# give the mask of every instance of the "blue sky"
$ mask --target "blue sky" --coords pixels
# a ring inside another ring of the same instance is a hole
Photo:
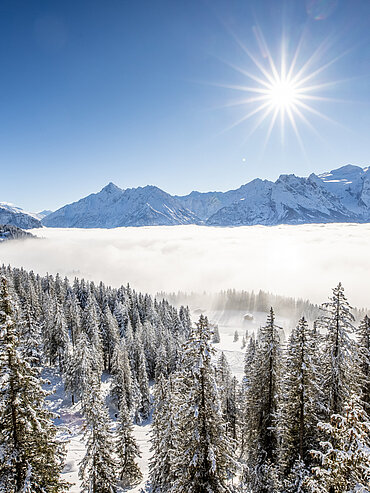
[[[123,188],[154,184],[171,193],[185,194],[193,190],[225,190],[238,187],[256,177],[275,179],[282,173],[294,173],[302,176],[331,169],[349,163],[365,166],[370,164],[369,145],[370,115],[370,2],[366,0],[236,0],[136,1],[0,0],[0,131],[1,201],[12,202],[29,210],[54,209],[100,189],[111,180]],[[257,107],[252,103],[229,104],[254,95],[231,87],[260,86],[233,66],[259,76],[259,70],[243,47],[267,69],[264,41],[278,67],[282,37],[285,41],[288,62],[292,58],[301,39],[301,45],[296,65],[297,70],[316,52],[307,69],[306,76],[326,65],[309,83],[321,86],[314,92],[320,99],[309,102],[316,113],[301,110],[316,132],[297,117],[300,143],[290,123],[286,122],[283,142],[280,119],[276,121],[268,139],[269,119],[264,120],[248,139],[260,113],[233,127],[234,123]]]

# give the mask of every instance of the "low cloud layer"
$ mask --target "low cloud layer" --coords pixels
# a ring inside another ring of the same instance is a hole
[[[312,225],[267,227],[261,226],[233,228],[216,228],[192,226],[103,229],[35,229],[33,233],[44,239],[39,241],[29,240],[6,242],[0,245],[0,262],[34,271],[41,274],[58,272],[71,278],[76,276],[117,286],[129,282],[135,289],[153,293],[160,291],[216,291],[230,288],[250,290],[265,290],[280,294],[310,299],[314,302],[320,303],[326,300],[332,289],[340,280],[343,284],[350,302],[358,306],[370,306],[370,224],[331,224],[327,225]]]

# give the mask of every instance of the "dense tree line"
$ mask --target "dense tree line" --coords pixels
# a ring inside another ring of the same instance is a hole
[[[321,309],[319,305],[311,303],[309,300],[284,296],[260,290],[258,292],[232,289],[228,289],[217,293],[206,292],[198,293],[188,293],[184,292],[170,293],[161,292],[156,296],[166,299],[175,306],[186,305],[202,310],[234,311],[238,311],[246,313],[259,312],[264,312],[267,314],[272,306],[276,309],[281,317],[286,317],[293,320],[298,320],[304,314],[307,320],[312,321],[321,316]],[[352,311],[357,320],[363,319],[367,311],[362,308],[353,308]]]
[[[234,377],[224,353],[215,353],[212,343],[220,337],[203,314],[192,327],[188,309],[182,306],[177,310],[168,302],[135,292],[129,285],[116,289],[76,279],[72,284],[59,276],[44,276],[3,266],[0,274],[0,491],[12,493],[25,492],[63,492],[69,488],[59,477],[63,466],[64,448],[45,402],[48,392],[41,374],[42,367],[51,366],[62,375],[67,395],[83,414],[86,452],[80,466],[83,491],[94,493],[112,493],[137,483],[143,478],[136,462],[140,452],[133,436],[133,423],[148,422],[153,410],[149,490],[156,493],[230,493],[238,491],[251,493],[370,492],[370,320],[366,315],[357,325],[340,283],[321,308],[321,316],[312,323],[301,317],[286,342],[282,342],[274,311],[270,307],[265,325],[243,342],[245,350],[244,378],[240,382]],[[110,393],[107,401],[101,384],[103,371],[108,377]],[[154,403],[149,386],[154,382]],[[115,414],[110,417],[108,403]],[[225,294],[228,300],[235,294]]]

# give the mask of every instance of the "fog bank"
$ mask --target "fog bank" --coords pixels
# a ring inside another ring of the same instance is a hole
[[[325,225],[276,226],[272,227],[259,226],[232,228],[217,228],[194,226],[186,226],[103,229],[62,229],[46,228],[30,231],[44,240],[31,240],[11,241],[0,244],[0,262],[17,267],[23,267],[41,274],[58,272],[71,278],[76,276],[117,286],[129,282],[135,289],[153,293],[160,291],[216,291],[229,288],[252,290],[261,289],[283,295],[308,298],[315,303],[325,302],[333,287],[341,280],[351,303],[358,306],[370,306],[370,224],[329,224]]]

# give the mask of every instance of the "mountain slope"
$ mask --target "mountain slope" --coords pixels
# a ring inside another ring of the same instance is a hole
[[[265,225],[334,222],[347,222],[352,220],[352,215],[341,203],[339,199],[328,191],[324,186],[317,182],[314,174],[307,178],[300,178],[293,175],[281,175],[275,183],[265,180],[255,179],[244,187],[245,197],[230,205],[219,210],[207,220],[207,225],[222,226],[233,226],[261,224]]]
[[[333,194],[338,197],[342,204],[350,211],[358,216],[358,220],[366,221],[370,221],[370,167],[364,168],[351,165],[347,165],[337,169],[317,176],[322,182],[325,188]]]
[[[127,226],[167,225],[186,224],[197,224],[201,222],[192,212],[188,210],[175,198],[155,186],[148,186],[122,190],[111,182],[98,193],[90,195],[72,204],[67,205],[44,218],[42,222],[45,226],[54,227],[108,228]]]
[[[0,202],[0,224],[8,225],[12,225],[23,229],[27,229],[38,228],[42,227],[40,220],[33,215],[16,206],[4,202]]]
[[[237,189],[224,192],[205,192],[205,193],[194,191],[185,196],[175,196],[183,205],[185,207],[189,209],[201,219],[206,220],[222,208],[230,205],[246,197],[248,184],[244,185]]]

